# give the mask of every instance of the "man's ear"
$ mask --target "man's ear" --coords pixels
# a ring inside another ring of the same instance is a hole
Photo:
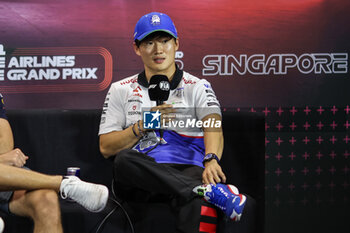
[[[139,48],[134,41],[133,44],[134,51],[138,56],[142,56],[140,54]]]
[[[179,38],[176,38],[175,41],[175,47],[176,45],[175,49],[176,47],[176,52],[179,48]]]

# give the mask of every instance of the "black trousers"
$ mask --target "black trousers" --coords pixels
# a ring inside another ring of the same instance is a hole
[[[172,164],[158,164],[153,158],[133,150],[127,149],[122,151],[115,157],[114,166],[115,191],[117,196],[128,202],[153,203],[161,202],[168,203],[176,217],[176,231],[170,229],[166,232],[183,232],[189,233],[202,232],[215,232],[217,217],[216,209],[209,204],[202,198],[197,195],[192,191],[194,187],[202,184],[202,176],[203,168],[197,166]]]

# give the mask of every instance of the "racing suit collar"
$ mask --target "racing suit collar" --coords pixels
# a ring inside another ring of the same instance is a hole
[[[176,70],[173,78],[170,83],[170,89],[172,90],[176,89],[176,88],[179,84],[182,79],[183,75],[183,71],[181,70],[176,66]],[[144,70],[143,72],[139,73],[138,78],[138,84],[139,84],[144,87],[147,88],[149,87],[149,84],[146,77],[145,72]]]

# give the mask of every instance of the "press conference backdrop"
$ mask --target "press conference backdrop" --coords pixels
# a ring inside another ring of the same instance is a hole
[[[350,232],[349,216],[350,172],[350,100],[349,59],[350,37],[350,3],[346,0],[214,0],[170,0],[166,1],[148,0],[139,1],[133,0],[54,0],[17,0],[13,1],[0,1],[0,92],[4,95],[7,108],[12,109],[48,108],[77,109],[92,109],[101,108],[107,91],[111,83],[141,71],[143,67],[139,57],[135,55],[132,46],[132,39],[135,23],[144,14],[153,11],[166,12],[175,22],[180,40],[180,48],[176,55],[176,60],[179,67],[199,77],[210,81],[225,111],[250,111],[263,112],[266,117],[266,218],[265,231],[274,233],[285,232]]]

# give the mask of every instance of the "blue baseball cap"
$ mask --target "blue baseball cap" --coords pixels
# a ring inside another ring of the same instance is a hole
[[[163,31],[168,33],[172,36],[176,38],[177,38],[177,32],[174,24],[169,16],[163,13],[155,12],[151,12],[141,17],[137,23],[135,27],[134,36],[134,41],[138,40],[139,41],[143,40],[145,37],[154,32],[159,31]]]

